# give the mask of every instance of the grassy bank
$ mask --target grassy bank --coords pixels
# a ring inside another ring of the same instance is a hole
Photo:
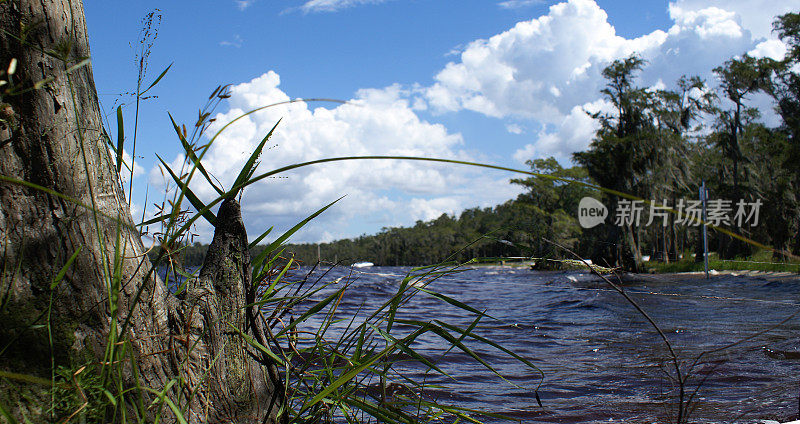
[[[789,272],[796,273],[800,273],[800,261],[795,260],[783,261],[779,261],[772,258],[772,253],[768,251],[762,250],[753,255],[732,260],[719,259],[715,253],[711,253],[709,259],[709,270],[756,271]],[[666,263],[654,261],[649,261],[645,262],[646,268],[650,271],[656,273],[697,272],[701,272],[706,269],[702,260],[698,262],[690,255],[684,255],[684,259],[676,262]]]

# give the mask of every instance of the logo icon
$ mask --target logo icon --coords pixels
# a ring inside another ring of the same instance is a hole
[[[578,216],[579,224],[584,228],[591,228],[603,223],[608,215],[608,210],[604,204],[592,197],[585,197],[580,200],[578,210]]]

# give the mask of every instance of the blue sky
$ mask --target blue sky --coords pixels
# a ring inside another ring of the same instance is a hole
[[[150,202],[165,189],[156,165],[156,153],[179,169],[182,157],[167,116],[167,110],[180,122],[192,124],[211,91],[219,84],[234,84],[233,98],[219,109],[218,123],[231,119],[242,111],[289,98],[329,97],[351,102],[347,105],[302,103],[258,113],[224,133],[209,154],[207,168],[229,186],[249,152],[278,119],[284,118],[273,139],[277,146],[265,152],[259,172],[301,161],[341,155],[401,154],[474,160],[525,169],[525,159],[553,156],[568,164],[570,153],[587,147],[595,125],[584,112],[607,108],[598,92],[603,83],[600,70],[613,60],[637,52],[651,63],[642,74],[641,84],[670,87],[681,74],[701,75],[714,85],[711,69],[733,55],[748,53],[780,57],[783,46],[768,32],[774,15],[800,9],[800,0],[782,1],[749,0],[605,1],[500,1],[382,0],[224,1],[85,2],[96,87],[114,129],[113,108],[123,103],[130,147],[133,117],[132,92],[137,80],[136,54],[143,16],[157,7],[162,18],[151,52],[146,80],[151,82],[170,62],[174,66],[153,92],[158,97],[142,102],[136,153],[137,173],[134,179],[134,213],[141,214],[147,188]],[[293,239],[297,241],[328,240],[377,232],[381,227],[404,225],[477,206],[488,207],[515,197],[517,189],[506,182],[512,175],[461,168],[392,162],[352,162],[292,172],[287,179],[265,181],[246,190],[242,203],[245,220],[252,235],[274,224],[281,231],[342,194],[348,196]],[[207,241],[212,231],[204,224],[196,228],[201,240]],[[210,187],[199,185],[194,188],[208,200],[213,196]]]

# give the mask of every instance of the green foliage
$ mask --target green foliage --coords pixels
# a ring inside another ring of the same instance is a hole
[[[767,64],[767,59],[756,59],[746,55],[740,59],[735,58],[728,61],[713,70],[720,80],[720,89],[727,99],[733,103],[733,108],[729,110],[717,108],[717,130],[712,139],[723,154],[732,164],[731,175],[732,185],[731,190],[725,193],[733,197],[741,196],[740,184],[746,183],[747,175],[740,176],[740,167],[747,159],[743,152],[740,139],[746,127],[757,120],[760,114],[758,110],[745,106],[747,97],[767,87],[769,83],[769,68]]]
[[[443,214],[438,218],[426,222],[418,221],[414,226],[406,228],[384,228],[376,235],[360,237],[319,244],[320,260],[348,264],[360,261],[368,261],[380,265],[421,265],[452,260],[464,262],[476,257],[518,256],[523,253],[519,248],[496,242],[499,240],[513,239],[517,236],[526,236],[524,225],[524,207],[518,202],[511,201],[493,208],[475,208],[464,210],[458,218]],[[314,264],[317,260],[317,244],[290,244],[285,251],[306,264]]]
[[[774,195],[782,201],[781,205],[787,219],[796,221],[793,230],[788,233],[797,235],[800,231],[800,227],[797,223],[800,215],[800,199],[797,194],[797,187],[800,187],[800,120],[800,76],[794,71],[800,62],[800,13],[788,13],[776,19],[773,26],[779,37],[789,48],[786,57],[780,61],[766,61],[765,65],[772,72],[771,77],[765,91],[773,98],[776,104],[776,110],[782,119],[782,124],[778,131],[784,139],[780,144],[780,154],[774,159],[788,175],[777,185],[782,186]],[[792,249],[800,252],[800,237],[796,237],[791,244]]]
[[[614,107],[614,112],[593,114],[600,126],[588,150],[574,154],[574,158],[600,186],[673,205],[680,199],[697,199],[698,185],[705,180],[713,198],[752,202],[758,200],[764,205],[759,226],[751,228],[725,227],[750,242],[718,232],[712,233],[710,246],[725,258],[747,255],[755,245],[770,245],[776,248],[775,259],[787,258],[790,250],[800,251],[800,206],[796,188],[800,182],[798,137],[800,130],[800,78],[789,69],[799,62],[797,53],[799,20],[796,14],[788,14],[776,19],[775,30],[791,48],[786,60],[756,59],[746,55],[728,60],[714,70],[719,78],[719,96],[697,77],[683,77],[677,81],[675,90],[652,90],[636,87],[635,74],[647,64],[635,56],[614,62],[603,71],[608,85],[601,91]],[[689,242],[698,246],[699,238],[695,231],[676,224],[672,217],[668,226],[661,228],[606,225],[583,233],[610,247],[597,246],[593,259],[634,270],[641,269],[640,258],[643,252],[653,252],[653,257],[677,259],[682,248]],[[758,122],[761,112],[748,106],[748,99],[760,91],[773,96],[783,122],[779,128],[768,128]],[[606,204],[611,206],[610,215],[615,217],[617,197],[605,195]],[[714,126],[706,129],[701,126],[705,117],[714,118]],[[723,107],[721,97],[733,105]]]
[[[646,63],[635,55],[625,59],[615,61],[602,72],[608,84],[601,92],[615,106],[615,113],[607,114],[599,112],[591,116],[600,122],[600,128],[587,151],[575,153],[573,157],[576,162],[586,168],[589,176],[601,186],[644,198],[649,198],[648,175],[658,164],[655,160],[662,157],[664,143],[658,143],[656,138],[650,136],[653,132],[653,122],[648,111],[652,104],[647,91],[634,85],[636,75]],[[619,249],[612,249],[605,253],[593,255],[596,261],[600,255],[602,262],[613,265],[624,265],[627,269],[636,271],[641,268],[641,252],[639,244],[635,237],[635,231],[629,224],[621,229],[608,222],[596,231],[608,246],[624,246],[622,256]],[[612,218],[616,213],[617,196],[606,196]]]
[[[782,263],[775,263],[771,252],[767,251],[760,251],[750,256],[727,260],[720,259],[714,255],[709,259],[709,269],[720,271],[748,271],[781,272],[800,273],[800,261],[796,260],[787,261]],[[659,273],[696,272],[705,272],[705,266],[703,262],[696,261],[692,258],[688,257],[679,261],[667,263],[655,261],[647,262],[647,266],[651,271]]]
[[[288,380],[289,418],[290,422],[333,422],[334,417],[343,416],[360,423],[372,421],[409,423],[426,422],[436,417],[477,422],[481,415],[504,418],[489,411],[474,411],[430,400],[425,397],[426,384],[403,373],[397,366],[402,361],[415,361],[427,366],[428,372],[454,378],[439,368],[434,361],[416,351],[415,343],[418,339],[434,337],[442,340],[443,351],[459,350],[512,386],[520,387],[507,380],[491,366],[467,339],[480,344],[482,350],[489,348],[498,350],[513,360],[541,375],[533,363],[478,333],[474,324],[466,327],[455,326],[434,318],[409,317],[396,314],[416,295],[425,295],[474,315],[476,324],[481,318],[494,319],[474,308],[431,290],[427,285],[439,278],[457,272],[457,267],[439,265],[412,270],[403,280],[395,293],[376,309],[348,316],[337,312],[339,303],[349,289],[348,281],[336,281],[300,289],[308,278],[264,281],[272,287],[261,303],[275,310],[266,320],[273,327],[274,343],[289,346],[274,352],[248,337],[248,342],[270,355],[284,368]],[[309,302],[312,297],[319,298],[322,292],[329,293],[322,300]],[[288,322],[280,317],[288,313],[291,317]],[[527,388],[536,393],[536,386]],[[276,272],[268,275],[286,275]]]
[[[77,415],[87,422],[102,422],[105,418],[106,408],[109,400],[113,398],[104,386],[101,376],[96,366],[90,364],[89,366],[73,367],[58,366],[55,372],[55,377],[52,392],[52,401],[48,415],[55,419],[52,421],[65,422]]]
[[[596,195],[596,191],[577,184],[536,177],[529,177],[525,179],[512,179],[510,183],[524,186],[527,190],[516,199],[524,213],[523,221],[526,225],[517,227],[524,231],[526,239],[520,240],[521,234],[514,238],[521,242],[527,243],[530,247],[529,256],[557,258],[564,254],[563,250],[555,247],[551,241],[570,249],[576,249],[583,234],[577,219],[578,206],[581,199],[587,196]],[[534,173],[551,175],[574,181],[580,181],[592,184],[586,168],[578,166],[564,169],[554,158],[530,160],[526,162]]]

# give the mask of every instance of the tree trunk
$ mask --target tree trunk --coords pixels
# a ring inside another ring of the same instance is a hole
[[[638,240],[632,225],[625,225],[624,228],[625,245],[626,243],[629,257],[624,262],[624,266],[627,271],[637,273],[642,272],[644,267],[643,265],[641,252],[639,248]]]
[[[253,335],[263,346],[267,346],[265,330],[256,310],[244,306],[255,302],[255,293],[250,283],[251,277],[250,258],[247,238],[238,203],[229,198],[223,202],[218,214],[214,238],[209,248],[198,278],[188,281],[186,295],[170,322],[175,344],[171,346],[172,366],[178,365],[178,371],[186,384],[183,388],[185,398],[190,399],[187,410],[189,422],[266,422],[276,422],[279,406],[283,405],[282,384],[277,369],[266,356],[242,342],[241,333]]]
[[[678,250],[676,227],[675,219],[676,217],[674,213],[669,213],[669,241],[668,259],[675,261],[680,261],[680,254]],[[671,205],[676,205],[678,200],[673,196],[671,201]]]
[[[171,383],[167,395],[177,406],[186,408],[190,422],[229,422],[235,418],[248,418],[242,422],[275,422],[283,400],[280,379],[274,366],[252,352],[233,328],[263,339],[255,312],[242,309],[252,295],[246,234],[235,201],[224,202],[214,241],[219,253],[210,253],[199,281],[191,283],[185,300],[175,299],[156,276],[149,274],[151,266],[125,200],[103,129],[90,65],[67,70],[90,56],[82,3],[78,0],[45,1],[13,0],[0,2],[0,69],[7,69],[13,58],[17,61],[16,74],[1,77],[11,83],[0,87],[4,124],[0,124],[0,336],[0,366],[2,370],[50,378],[52,365],[101,364],[103,376],[117,378],[121,385],[111,390],[129,410],[143,404],[147,415],[159,413],[149,405],[156,397],[146,388],[160,392]],[[35,414],[37,407],[22,405],[4,381],[0,383],[0,401],[18,414]],[[80,250],[59,285],[50,285],[70,257]],[[175,418],[161,405],[162,420]],[[127,361],[117,368],[107,361],[120,359]],[[52,339],[42,324],[50,324]],[[58,418],[49,415],[33,421]],[[124,356],[114,352],[128,350]]]

